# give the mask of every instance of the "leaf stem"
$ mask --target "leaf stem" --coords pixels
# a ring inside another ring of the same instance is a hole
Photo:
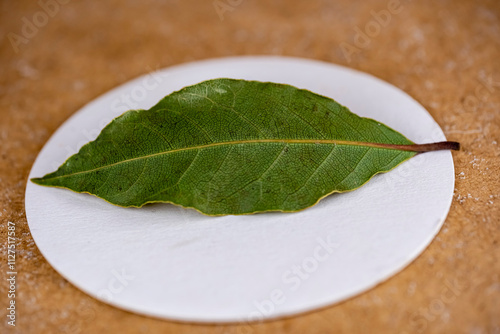
[[[392,148],[406,151],[410,151],[420,153],[433,151],[444,150],[460,150],[460,143],[452,141],[443,141],[441,142],[432,143],[424,144],[402,145],[388,145],[388,147]]]

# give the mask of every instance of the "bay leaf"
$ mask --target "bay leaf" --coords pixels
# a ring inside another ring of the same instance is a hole
[[[85,145],[55,171],[32,181],[40,185],[66,188],[78,192],[90,193],[113,204],[126,207],[140,207],[147,203],[166,202],[197,210],[208,215],[246,214],[265,211],[293,212],[310,207],[329,194],[353,190],[360,187],[376,174],[388,171],[420,152],[442,149],[458,149],[458,143],[451,142],[417,145],[396,131],[372,119],[359,117],[332,99],[284,84],[228,79],[214,79],[184,88],[165,97],[149,110],[131,110],[116,118],[102,130],[97,139]]]

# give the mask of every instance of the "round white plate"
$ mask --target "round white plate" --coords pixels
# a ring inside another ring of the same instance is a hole
[[[421,253],[440,229],[450,207],[454,186],[454,167],[450,152],[440,151],[418,155],[389,173],[378,175],[357,191],[326,197],[316,206],[297,213],[270,213],[242,216],[208,217],[194,211],[167,204],[148,205],[140,209],[117,207],[95,197],[62,189],[42,187],[28,182],[26,192],[26,212],[32,235],[38,247],[49,263],[70,282],[93,297],[123,309],[142,314],[170,319],[199,322],[241,322],[287,316],[330,305],[365,291],[400,271]],[[443,132],[424,108],[404,92],[370,75],[325,62],[281,57],[237,57],[202,61],[176,66],[137,78],[101,96],[84,107],[63,124],[49,140],[39,155],[30,173],[30,178],[42,176],[54,170],[85,143],[94,139],[109,121],[128,109],[150,107],[167,94],[208,79],[223,77],[247,79],[291,84],[335,99],[355,113],[381,121],[419,143],[445,140]]]

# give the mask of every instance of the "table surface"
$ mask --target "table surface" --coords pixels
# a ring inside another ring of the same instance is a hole
[[[8,281],[1,279],[1,331],[8,329],[21,333],[350,333],[500,333],[500,146],[500,1],[429,1],[394,0],[386,1],[256,1],[234,0],[195,1],[93,1],[46,0],[42,1],[3,1],[0,5],[0,204],[0,221],[2,277],[6,276],[8,221],[16,224],[17,316],[15,329],[6,323]],[[450,212],[444,226],[428,248],[402,272],[367,292],[337,305],[299,316],[269,322],[233,325],[199,325],[164,321],[136,315],[104,304],[79,291],[53,270],[38,250],[30,233],[24,210],[24,193],[29,171],[38,153],[50,136],[72,113],[106,91],[139,75],[176,64],[208,58],[255,54],[292,56],[323,60],[368,72],[402,89],[426,107],[443,129],[448,139],[461,142],[463,150],[453,153],[456,169],[456,188]]]

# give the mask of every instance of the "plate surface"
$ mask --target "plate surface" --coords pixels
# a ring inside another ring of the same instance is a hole
[[[400,271],[423,251],[440,229],[449,210],[454,188],[454,167],[450,151],[441,151],[418,155],[386,174],[378,175],[357,191],[326,197],[316,206],[297,213],[270,213],[242,216],[208,217],[194,211],[167,204],[148,205],[140,209],[117,207],[95,197],[62,189],[42,187],[28,182],[26,192],[26,212],[32,235],[38,247],[49,263],[70,282],[93,297],[123,309],[150,316],[192,322],[243,322],[287,316],[330,305],[365,291]],[[359,115],[376,119],[395,129],[414,141],[420,143],[445,140],[443,132],[424,108],[401,90],[370,75],[332,64],[309,60],[280,57],[235,57],[195,62],[169,68],[137,78],[97,98],[76,113],[61,126],[45,145],[31,170],[30,177],[38,177],[54,170],[85,143],[94,139],[109,121],[128,109],[149,108],[166,95],[183,87],[209,79],[223,77],[286,83],[333,98]]]

